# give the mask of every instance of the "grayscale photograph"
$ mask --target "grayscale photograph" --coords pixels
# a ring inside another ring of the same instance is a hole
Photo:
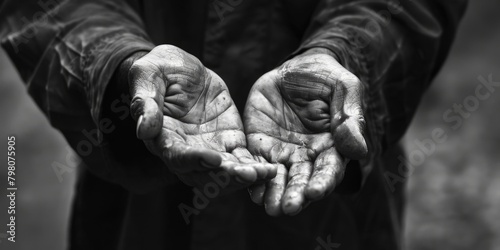
[[[0,0],[0,153],[5,154],[0,164],[0,250],[393,250],[500,250],[500,14],[500,0],[83,0]]]

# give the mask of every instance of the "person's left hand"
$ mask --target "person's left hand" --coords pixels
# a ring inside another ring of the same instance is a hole
[[[249,189],[253,202],[264,203],[267,213],[271,215],[287,214],[292,215],[299,213],[310,201],[320,199],[329,193],[341,182],[348,159],[360,159],[365,157],[368,151],[364,136],[364,120],[361,102],[362,94],[362,86],[359,79],[338,63],[331,52],[325,49],[312,49],[289,60],[279,67],[263,75],[254,85],[249,95],[244,112],[244,122],[248,143],[248,149],[253,155],[260,156],[272,163],[283,163],[278,168],[277,176],[266,183],[255,184]]]

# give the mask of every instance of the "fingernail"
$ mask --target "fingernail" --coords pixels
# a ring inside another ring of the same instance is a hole
[[[141,129],[140,129],[142,125],[143,119],[143,115],[141,115],[138,119],[136,129],[136,134],[137,138],[141,138],[140,139],[142,138]]]
[[[200,163],[203,167],[212,169],[213,168],[217,167],[215,166],[214,166],[202,160],[201,159]]]

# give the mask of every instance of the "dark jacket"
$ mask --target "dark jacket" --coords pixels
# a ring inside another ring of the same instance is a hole
[[[2,45],[17,68],[32,97],[54,127],[62,132],[69,143],[82,159],[73,207],[69,249],[388,249],[400,249],[402,195],[401,188],[406,177],[401,169],[405,165],[397,158],[404,155],[397,144],[410,122],[420,98],[444,61],[465,8],[464,0],[350,0],[217,0],[213,1],[177,0],[126,1],[112,0],[7,0],[1,5],[0,18]],[[272,218],[266,215],[263,207],[252,204],[245,190],[229,195],[204,199],[193,195],[193,190],[181,183],[173,176],[166,181],[157,174],[163,164],[148,152],[134,134],[134,124],[128,114],[128,97],[113,98],[105,91],[116,85],[115,70],[122,60],[137,51],[147,51],[159,44],[173,44],[194,55],[224,79],[237,106],[242,111],[250,88],[259,77],[288,58],[311,47],[324,47],[333,51],[344,66],[359,77],[367,86],[366,101],[368,126],[374,146],[374,157],[365,162],[353,162],[340,189],[321,201],[314,203],[297,216]],[[193,202],[206,204],[189,216],[182,216],[181,204],[194,208]],[[155,187],[145,193],[136,193],[145,185]]]

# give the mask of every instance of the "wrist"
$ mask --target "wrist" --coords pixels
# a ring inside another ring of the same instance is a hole
[[[128,84],[128,73],[134,62],[149,52],[144,51],[140,51],[132,54],[121,62],[116,69],[106,89],[103,99],[101,108],[102,116],[112,120],[114,124],[120,127],[124,124],[135,124],[129,113],[130,113],[128,108],[130,104],[130,96]],[[117,110],[123,110],[123,112],[117,112]],[[123,107],[127,107],[125,111]]]
[[[139,51],[132,54],[120,63],[120,64],[115,72],[115,77],[113,78],[116,89],[119,93],[129,93],[129,88],[128,77],[130,69],[134,62],[141,58],[145,55],[149,53],[148,51]]]

